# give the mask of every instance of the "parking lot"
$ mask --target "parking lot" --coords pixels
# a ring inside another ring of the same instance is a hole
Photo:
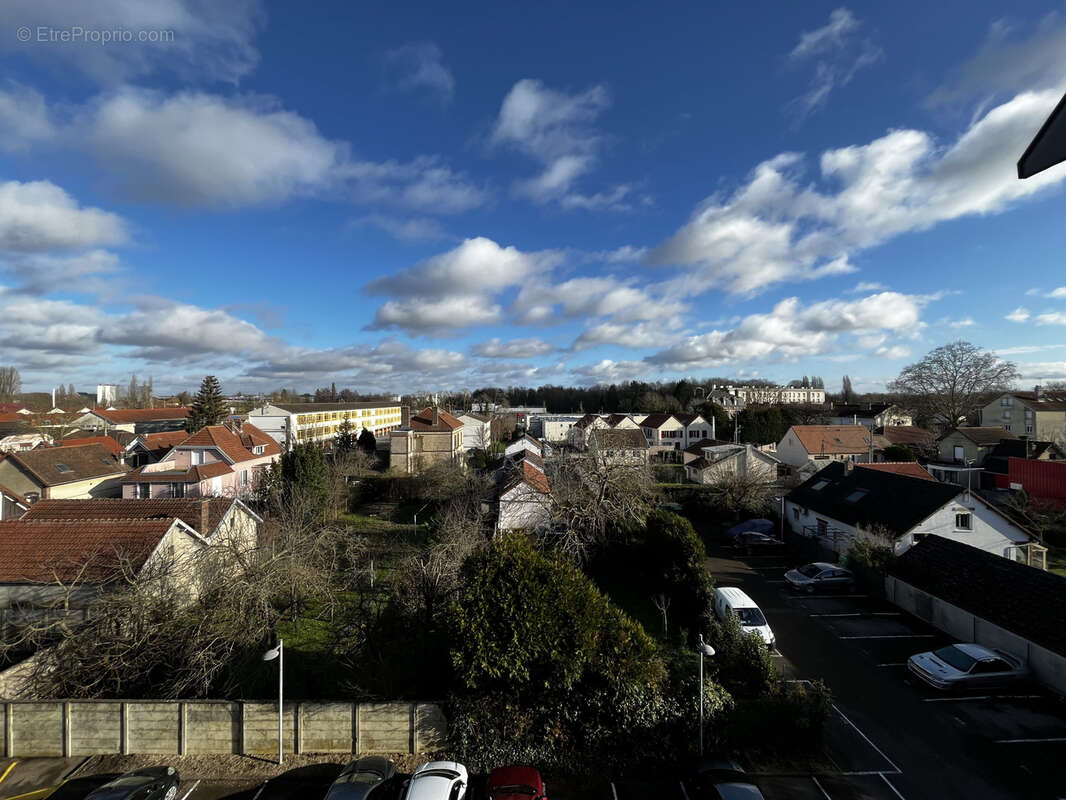
[[[1032,684],[1001,694],[974,693],[945,695],[910,677],[905,664],[910,655],[951,643],[951,638],[883,600],[858,591],[818,594],[795,593],[782,578],[784,571],[794,565],[783,549],[745,557],[728,546],[713,550],[709,566],[719,585],[741,585],[762,608],[777,637],[781,672],[793,679],[824,679],[832,690],[839,710],[847,714],[855,729],[897,769],[872,768],[897,798],[944,797],[1005,797],[1066,798],[1066,776],[1060,765],[1066,754],[1066,710],[1061,699]],[[870,788],[864,767],[842,763],[837,778],[818,777],[823,798],[860,796],[881,797]],[[834,760],[845,746],[832,726],[826,743]],[[773,784],[768,782],[765,793],[773,797]]]

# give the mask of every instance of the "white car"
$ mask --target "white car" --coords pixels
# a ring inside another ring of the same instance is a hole
[[[463,800],[469,781],[468,771],[465,766],[453,761],[433,761],[419,766],[410,777],[404,796],[405,800]]]
[[[1005,687],[1028,677],[1029,672],[1022,660],[1010,654],[973,643],[958,643],[935,650],[912,655],[907,662],[909,672],[931,686],[940,690],[985,689]]]

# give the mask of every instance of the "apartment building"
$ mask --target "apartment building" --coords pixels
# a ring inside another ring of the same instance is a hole
[[[390,432],[390,469],[406,474],[416,474],[429,467],[443,463],[463,463],[463,423],[450,414],[436,407],[428,407],[411,418],[409,424]]]
[[[816,388],[769,386],[720,386],[714,385],[708,393],[708,397],[729,410],[737,404],[728,401],[729,398],[735,398],[744,404],[789,404],[822,405],[826,400],[825,389]],[[727,401],[721,403],[719,399]]]
[[[273,438],[286,452],[299,443],[310,442],[325,443],[334,437],[345,420],[349,420],[357,436],[364,428],[380,439],[388,438],[390,432],[404,425],[404,411],[400,403],[392,401],[370,401],[365,402],[311,403],[268,403],[249,412],[249,421]]]
[[[1049,396],[1039,385],[1032,391],[1015,391],[1004,393],[983,408],[980,413],[981,426],[993,426],[1000,427],[1018,436],[1044,441],[1058,441],[1066,437],[1066,398],[1059,395]]]

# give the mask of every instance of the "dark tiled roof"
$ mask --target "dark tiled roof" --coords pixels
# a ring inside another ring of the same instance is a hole
[[[886,426],[877,432],[892,444],[905,445],[928,446],[935,444],[937,438],[935,433],[917,426]]]
[[[672,418],[676,418],[675,415],[666,413],[651,413],[640,423],[641,427],[654,428],[656,429],[660,427]]]
[[[886,472],[913,477],[925,480],[935,481],[936,480],[926,469],[916,462],[876,462],[878,463],[856,464],[856,468],[881,470]]]
[[[1056,395],[1052,397],[1045,393],[1038,400],[1035,392],[1022,391],[1008,393],[1016,397],[1026,400],[1028,404],[1038,411],[1061,411],[1066,410],[1066,400],[1060,396]]]
[[[592,438],[598,450],[643,450],[648,448],[648,444],[643,432],[638,429],[595,429],[592,433]]]
[[[185,406],[178,407],[135,409],[96,409],[91,412],[113,424],[125,424],[142,422],[182,420],[188,417],[190,408]]]
[[[574,428],[583,429],[587,428],[598,420],[602,419],[600,415],[588,413],[590,414],[586,414],[573,425]]]
[[[389,400],[379,400],[377,401],[343,402],[329,403],[269,403],[268,405],[293,413],[311,413],[341,411],[345,410],[392,407],[399,407],[401,403]]]
[[[0,582],[7,583],[67,581],[77,580],[95,582],[113,580],[121,575],[121,564],[126,561],[133,570],[140,570],[174,522],[174,518],[145,520],[49,520],[0,522]]]
[[[8,458],[18,464],[44,486],[52,486],[94,478],[120,475],[126,471],[125,467],[117,463],[107,448],[99,444],[75,445],[65,447],[51,447],[9,454]],[[57,465],[65,465],[70,470],[61,470]]]
[[[1038,459],[1047,454],[1049,460],[1055,460],[1064,456],[1061,450],[1054,442],[1016,439],[997,442],[988,455],[989,458],[1001,458],[1005,459],[1009,457]]]
[[[99,444],[106,448],[112,456],[116,457],[121,453],[123,449],[115,439],[109,436],[90,436],[88,437],[80,437],[69,439],[65,439],[57,443],[57,446],[63,447],[80,446],[91,444]]]
[[[687,446],[684,451],[693,455],[702,456],[703,448],[728,444],[731,443],[723,440],[710,439],[706,438]]]
[[[228,498],[210,498],[126,499],[109,498],[105,499],[45,499],[33,504],[23,519],[32,520],[110,520],[118,519],[137,520],[164,519],[177,518],[204,536],[210,535],[236,501]]]
[[[1066,578],[939,536],[928,536],[917,543],[893,563],[888,572],[898,579],[1061,655],[1066,655]]]
[[[833,462],[788,494],[788,500],[844,523],[866,527],[879,524],[901,536],[961,493],[963,489],[953,484],[941,483],[880,470],[855,468],[848,470],[843,462]],[[851,503],[846,499],[858,490],[865,490],[864,494]],[[816,488],[823,482],[822,488]]]
[[[174,447],[188,438],[188,433],[184,431],[168,431],[170,432],[149,433],[138,437],[141,441],[142,446],[157,459],[162,458]]]
[[[984,426],[959,427],[948,433],[944,438],[956,432],[968,439],[979,446],[997,445],[1003,439],[1018,439],[1017,435],[1001,427]]]

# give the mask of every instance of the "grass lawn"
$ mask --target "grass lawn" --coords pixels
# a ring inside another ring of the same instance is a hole
[[[1066,548],[1056,547],[1049,547],[1047,554],[1047,567],[1049,571],[1057,574],[1066,577]]]

